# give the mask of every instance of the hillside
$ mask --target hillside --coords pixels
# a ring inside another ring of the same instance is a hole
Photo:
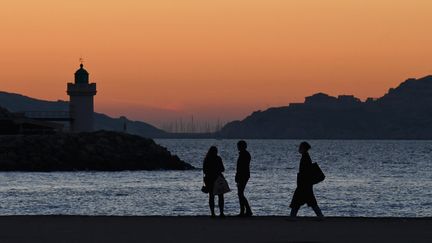
[[[389,89],[388,93],[377,99],[370,98],[363,102],[354,96],[344,95],[333,97],[323,93],[319,93],[305,98],[304,103],[298,103],[283,107],[271,108],[267,110],[255,112],[243,120],[229,123],[220,131],[219,136],[226,138],[305,138],[328,139],[432,139],[432,76],[428,76],[418,79],[409,79],[402,83],[398,87]]]
[[[12,112],[33,111],[67,111],[69,108],[69,102],[60,100],[56,101],[48,101],[36,99],[18,94],[5,92],[0,91],[0,106],[5,108]],[[101,113],[95,113],[95,130],[122,131],[124,122],[126,119],[128,133],[129,133],[152,138],[167,136],[165,132],[151,125],[144,122],[127,120],[127,118],[113,118]]]

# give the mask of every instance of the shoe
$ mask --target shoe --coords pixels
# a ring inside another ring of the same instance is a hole
[[[219,216],[219,217],[224,218],[225,218],[225,214],[223,213],[222,212]]]
[[[243,213],[241,213],[236,216],[238,217],[243,217],[247,216]]]
[[[251,212],[247,212],[243,215],[246,217],[252,217],[253,215],[253,213]]]

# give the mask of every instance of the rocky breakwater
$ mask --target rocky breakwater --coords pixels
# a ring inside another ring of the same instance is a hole
[[[176,156],[171,154],[167,149],[157,144],[151,139],[144,138],[139,136],[115,132],[101,131],[96,132],[74,134],[72,133],[62,133],[47,135],[24,135],[0,136],[0,171],[111,171],[134,170],[182,170],[193,169],[193,166],[181,160]]]

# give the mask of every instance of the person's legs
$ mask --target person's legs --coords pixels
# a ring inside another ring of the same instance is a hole
[[[247,182],[246,180],[243,185],[243,189],[242,193],[243,199],[243,206],[244,206],[246,213],[245,211],[246,216],[252,216],[252,212],[249,204],[247,199],[244,195],[244,192]]]
[[[321,218],[323,217],[323,215],[320,208],[319,207],[317,201],[313,192],[313,187],[311,184],[309,191],[310,189],[310,194],[311,194],[310,198],[310,202],[308,202],[308,205],[310,205],[314,211],[317,216]]]
[[[249,204],[245,196],[244,200],[245,200],[244,202],[246,213],[245,212],[246,216],[252,216],[253,213],[252,212]]]
[[[214,207],[215,209],[214,194],[211,192],[209,192],[209,205],[211,212],[211,216],[215,216]]]
[[[290,217],[296,217],[300,207],[296,206],[291,208]]]
[[[312,208],[318,217],[322,218],[323,217],[324,217],[321,210],[317,204],[313,206],[312,207]]]
[[[240,207],[240,214],[239,214],[240,216],[244,215],[245,211],[245,203],[244,205],[245,198],[244,193],[245,185],[242,183],[237,183],[238,191],[238,195]]]
[[[220,216],[223,216],[221,217],[225,216],[224,213],[224,196],[225,195],[221,194],[219,195],[218,196],[218,204],[220,211]]]

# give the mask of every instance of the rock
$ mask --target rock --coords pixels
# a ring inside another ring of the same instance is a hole
[[[167,149],[157,144],[151,139],[144,138],[139,136],[116,132],[106,131],[97,131],[99,132],[72,134],[74,133],[63,133],[43,135],[16,135],[0,136],[0,171],[79,171],[83,170],[106,171],[139,170],[182,170],[193,169],[193,166],[181,160],[176,156],[171,154]]]

